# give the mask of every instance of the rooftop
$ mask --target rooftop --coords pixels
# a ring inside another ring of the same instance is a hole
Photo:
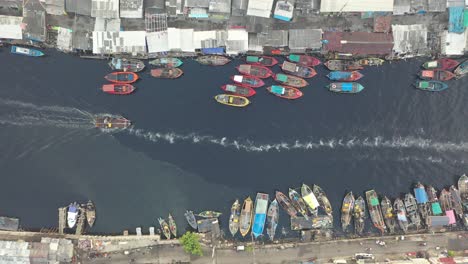
[[[91,14],[92,0],[80,0],[79,2],[75,0],[65,0],[65,11],[68,13],[73,13],[81,15],[90,16],[91,16]]]
[[[414,25],[392,25],[393,38],[394,40],[393,51],[400,54],[405,54],[409,53],[418,54],[424,54],[428,51],[427,40],[427,26],[420,24]]]
[[[392,50],[393,44],[393,36],[390,34],[381,33],[359,32],[325,32],[323,38],[329,42],[324,45],[324,51],[330,51],[346,53],[357,54],[362,54],[383,55],[390,54]]]
[[[120,17],[123,18],[143,18],[143,0],[120,0]]]
[[[322,0],[321,5],[320,12],[352,12],[383,11],[392,12],[394,3],[393,0]]]
[[[323,31],[320,29],[289,29],[289,47],[292,51],[297,52],[303,52],[307,49],[317,50],[321,49],[322,45],[321,41],[322,39],[322,35]]]
[[[271,12],[273,5],[273,0],[249,0],[248,3],[247,15],[250,16],[256,16],[260,17],[269,18],[271,14]]]
[[[109,18],[119,18],[119,0],[92,0],[92,4],[91,15],[92,17]]]

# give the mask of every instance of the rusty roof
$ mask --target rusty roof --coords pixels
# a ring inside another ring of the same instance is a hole
[[[391,31],[391,26],[392,16],[378,16],[374,17],[374,32],[379,33],[387,33]]]
[[[329,42],[323,46],[325,51],[348,53],[359,55],[385,55],[391,53],[393,45],[393,38],[392,34],[363,32],[324,32],[323,39]]]

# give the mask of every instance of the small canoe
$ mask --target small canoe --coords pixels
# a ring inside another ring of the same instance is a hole
[[[318,65],[322,62],[318,59],[312,56],[306,55],[290,54],[287,58],[289,61],[298,63],[299,64],[309,67],[313,67]]]
[[[430,69],[434,69],[449,70],[454,68],[458,66],[459,64],[459,62],[455,60],[446,58],[442,58],[437,60],[425,62],[422,66],[424,68],[429,70]]]
[[[336,83],[332,83],[326,86],[330,91],[340,93],[357,93],[361,92],[364,88],[361,84],[353,82],[340,82]]]
[[[270,67],[276,65],[278,62],[275,58],[267,56],[247,56],[246,58],[246,62],[250,64],[256,65],[260,65]]]
[[[292,217],[296,217],[297,215],[297,211],[290,200],[286,195],[279,191],[276,191],[275,195],[276,199],[284,210]]]
[[[149,64],[157,67],[174,68],[180,67],[183,63],[181,60],[177,58],[168,57],[166,58],[160,58],[150,61]]]
[[[177,227],[175,222],[171,214],[169,214],[168,217],[168,224],[171,232],[174,237],[177,237]]]
[[[29,56],[34,57],[38,57],[46,55],[42,52],[42,51],[30,48],[25,48],[17,46],[11,46],[11,53],[14,54]]]
[[[102,91],[106,93],[118,95],[126,95],[132,93],[135,89],[135,87],[134,86],[130,84],[125,84],[115,83],[113,84],[106,84],[102,86]]]
[[[182,77],[183,72],[181,69],[177,68],[160,68],[156,69],[152,69],[151,71],[151,75],[156,78],[175,79],[180,77],[181,75]]]
[[[456,75],[451,72],[444,70],[434,69],[436,70],[422,70],[420,73],[419,77],[424,80],[430,80],[443,81],[447,81],[455,77],[455,76]]]
[[[123,117],[119,117],[103,115],[99,115],[94,117],[94,124],[96,128],[105,129],[107,130],[124,129],[128,128],[131,124],[131,121]]]
[[[468,60],[466,60],[458,66],[455,70],[454,73],[456,74],[457,78],[463,77],[464,75],[468,73]]]
[[[281,68],[284,72],[300,77],[305,78],[310,78],[314,77],[317,73],[313,68],[295,63],[284,61]]]
[[[303,93],[298,89],[293,87],[276,85],[273,85],[266,88],[271,93],[279,97],[287,99],[295,99],[299,98],[303,96]]]
[[[229,58],[219,55],[204,55],[206,56],[201,56],[196,59],[196,61],[203,65],[216,66],[221,66],[226,64],[230,62],[231,61]]]
[[[236,95],[247,97],[251,97],[251,96],[255,95],[256,91],[252,88],[250,87],[244,86],[237,84],[225,84],[220,88],[226,92]]]
[[[171,237],[171,232],[169,226],[165,220],[161,218],[159,218],[158,221],[160,225],[161,229],[162,232],[164,236],[168,239],[172,238]]]
[[[382,65],[385,61],[385,60],[378,58],[365,58],[367,59],[362,59],[358,60],[358,63],[362,66],[378,66]]]
[[[258,65],[242,64],[237,67],[237,70],[242,74],[253,76],[259,78],[267,78],[273,75],[272,71],[268,68],[264,66]]]
[[[239,200],[236,199],[231,208],[231,214],[229,220],[229,229],[232,236],[234,236],[237,232],[239,228],[240,209],[240,205]]]
[[[124,71],[129,72],[138,72],[142,71],[145,67],[145,65],[143,61],[135,59],[117,58],[111,58],[113,59],[109,62],[109,66],[114,70]]]
[[[417,82],[416,80],[415,86],[416,88],[421,90],[433,92],[437,92],[442,91],[448,88],[448,85],[442,82],[438,81],[422,81],[418,80]]]
[[[225,94],[215,95],[215,100],[219,103],[231,106],[238,107],[243,107],[247,106],[250,102],[247,98],[241,96]]]
[[[342,228],[343,232],[347,232],[346,231],[351,222],[352,214],[354,207],[355,199],[352,192],[349,192],[345,197],[342,204],[341,211],[341,218]]]
[[[239,84],[250,87],[254,88],[258,88],[264,85],[264,81],[259,78],[251,76],[239,75],[233,75],[235,76],[231,76],[231,80]]]
[[[89,227],[91,227],[94,225],[96,218],[96,209],[94,203],[90,200],[89,200],[86,205],[86,209],[85,214],[86,212],[86,219],[88,223]]]
[[[275,240],[274,239],[275,234],[279,219],[279,208],[277,200],[275,199],[270,205],[267,212],[267,233],[270,238],[271,241]]]
[[[214,211],[204,211],[200,213],[197,215],[204,218],[216,218],[222,215],[222,213]]]
[[[248,233],[250,229],[252,224],[253,212],[253,203],[250,197],[248,197],[248,198],[244,200],[241,211],[240,218],[239,230],[242,236],[245,237]]]
[[[352,72],[346,71],[331,71],[327,76],[330,80],[337,81],[350,82],[355,81],[361,79],[364,75],[362,74],[358,71],[350,71]]]
[[[273,76],[274,80],[280,83],[290,86],[298,88],[300,88],[304,87],[308,85],[308,82],[301,78],[296,76],[285,74],[277,74]]]
[[[137,74],[132,72],[115,72],[108,74],[104,77],[109,81],[114,83],[127,84],[132,83],[138,80],[138,78],[139,78]]]
[[[324,64],[329,70],[334,71],[352,71],[359,70],[363,69],[363,65],[362,67],[358,62],[354,61],[346,60],[330,60],[324,63]]]
[[[198,227],[196,219],[194,215],[193,211],[189,211],[187,210],[184,215],[186,219],[189,224],[193,229],[197,230]]]

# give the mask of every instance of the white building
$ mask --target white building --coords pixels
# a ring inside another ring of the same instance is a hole
[[[248,51],[248,39],[249,41],[248,32],[244,29],[230,29],[232,30],[228,30],[228,34],[226,44],[226,53],[232,55],[236,55],[240,53],[244,53]]]
[[[158,32],[147,32],[146,34],[146,38],[148,50],[148,53],[152,53],[165,52],[169,51],[168,35],[168,31],[160,31]]]
[[[180,50],[186,52],[193,52],[195,51],[195,47],[193,45],[193,35],[194,31],[195,30],[191,29],[190,29],[168,28],[168,45],[171,50]]]
[[[393,12],[394,0],[321,0],[320,12],[337,12],[335,13],[344,12],[378,12],[376,11],[385,12]]]
[[[142,54],[146,53],[146,31],[125,31],[115,32],[93,31],[93,54],[117,54],[121,53]]]
[[[273,5],[273,0],[250,0],[248,1],[247,14],[249,16],[255,16],[269,18],[271,14],[271,12]]]
[[[21,26],[22,20],[24,18],[20,17],[10,16],[6,16],[0,15],[0,39],[22,39],[22,30]]]

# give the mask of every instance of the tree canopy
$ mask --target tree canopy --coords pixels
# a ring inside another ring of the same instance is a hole
[[[190,254],[198,256],[203,256],[203,254],[200,242],[199,243],[199,238],[198,234],[190,232],[187,232],[179,239],[185,251]]]

